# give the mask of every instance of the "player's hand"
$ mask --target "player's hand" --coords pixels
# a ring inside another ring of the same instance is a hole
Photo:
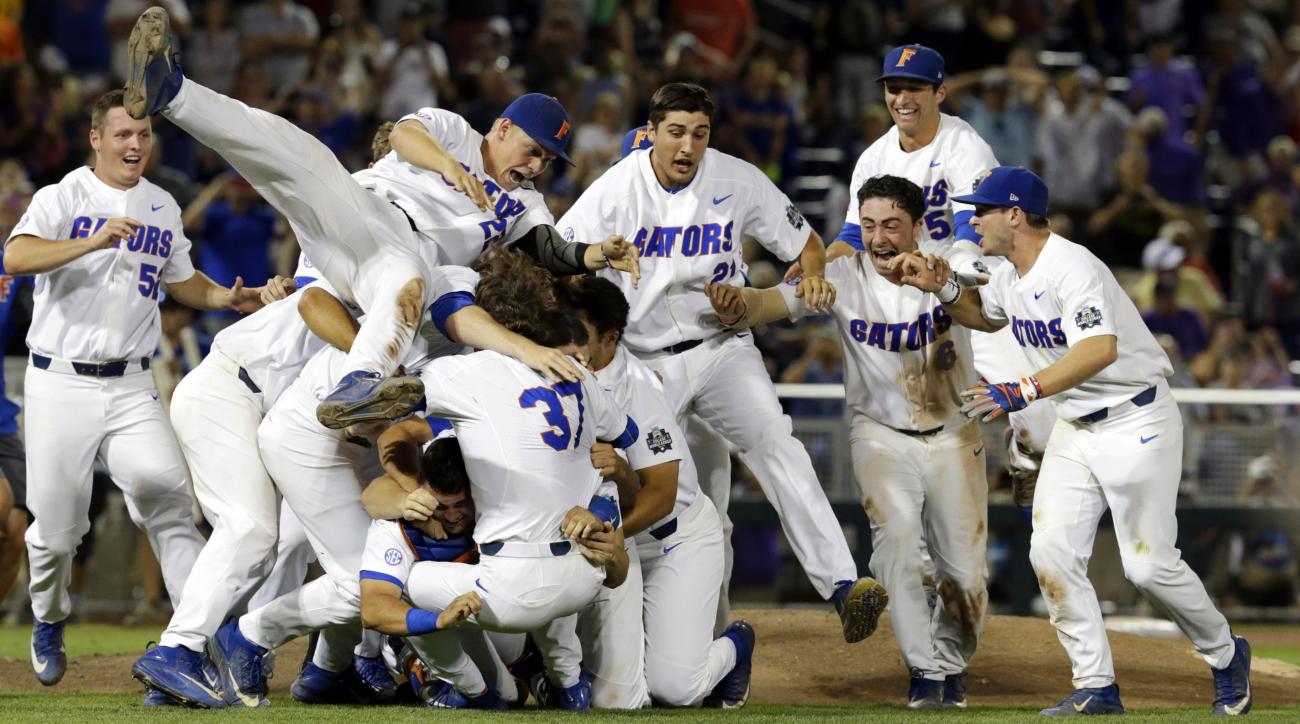
[[[926,292],[933,293],[939,292],[952,276],[952,271],[946,260],[936,255],[925,256],[917,252],[909,252],[896,256],[887,263],[888,268],[901,274],[899,283],[912,286]]]
[[[705,285],[704,289],[714,310],[717,314],[721,325],[730,327],[740,322],[747,310],[747,304],[745,300],[742,288],[726,284],[710,283]]]
[[[90,238],[91,245],[95,249],[110,248],[121,241],[125,241],[134,235],[138,229],[144,226],[141,222],[128,217],[109,218]]]
[[[795,289],[795,297],[803,299],[808,307],[816,311],[823,311],[834,303],[836,292],[834,286],[821,276],[808,276],[802,278]]]
[[[598,470],[603,478],[617,478],[623,475],[626,471],[628,464],[626,460],[616,452],[615,448],[610,443],[598,442],[592,446],[590,456],[593,468]]]
[[[603,566],[611,563],[615,560],[618,548],[617,541],[612,525],[607,522],[602,529],[593,533],[579,542],[579,552],[594,565]]]
[[[582,379],[582,374],[571,357],[560,350],[546,347],[529,342],[530,346],[524,349],[518,359],[532,369],[539,372],[552,382],[571,381],[578,381]]]
[[[567,537],[577,540],[582,540],[593,533],[603,529],[605,523],[588,509],[574,506],[566,515],[561,524],[561,532]]]
[[[411,522],[429,520],[437,506],[437,502],[430,491],[424,487],[417,487],[416,489],[408,493],[401,506],[402,515],[403,519]]]
[[[457,163],[454,168],[441,174],[444,178],[455,190],[464,194],[482,211],[489,211],[492,207],[492,203],[482,182]]]
[[[959,395],[966,401],[960,409],[968,418],[982,417],[982,422],[989,422],[1007,413],[1023,409],[1028,406],[1029,402],[1021,388],[1021,384],[1017,382],[1000,383],[970,387]]]
[[[438,617],[437,626],[439,630],[454,628],[466,620],[469,616],[479,613],[483,604],[476,591],[472,591],[468,593],[462,594],[451,601]]]
[[[261,288],[261,300],[264,305],[268,305],[274,302],[285,298],[291,294],[296,290],[296,281],[292,278],[277,275],[268,280],[267,284]]]
[[[783,277],[783,282],[787,283],[802,276],[802,268],[799,260],[795,260],[788,268]]]
[[[435,540],[447,540],[449,537],[442,523],[435,518],[430,517],[426,520],[415,522],[415,527],[419,530]]]
[[[608,262],[610,267],[630,275],[633,287],[637,287],[640,278],[639,253],[635,245],[628,242],[620,235],[612,235],[601,244],[601,250]]]
[[[229,308],[242,314],[250,313],[256,311],[264,306],[262,299],[262,288],[246,288],[241,277],[237,277],[229,291],[228,298],[228,304]]]

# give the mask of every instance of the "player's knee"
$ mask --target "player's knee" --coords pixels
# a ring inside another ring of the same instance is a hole
[[[60,557],[69,557],[75,554],[85,533],[85,530],[76,529],[54,534],[43,534],[38,537],[29,535],[30,542],[36,543],[36,547],[43,549],[53,556]]]
[[[739,448],[742,454],[749,453],[770,453],[780,448],[781,444],[790,441],[802,449],[803,445],[794,439],[791,418],[778,410],[774,411],[765,410],[760,406],[757,410],[746,411],[745,418],[733,434],[733,441]]]
[[[647,666],[647,684],[651,698],[659,705],[671,707],[687,707],[695,704],[702,699],[705,693],[700,685],[686,677],[665,672],[655,673],[651,668]]]
[[[1058,572],[1069,566],[1068,562],[1077,557],[1065,541],[1036,533],[1031,538],[1029,558],[1031,565],[1036,572]]]
[[[1123,569],[1126,579],[1141,591],[1157,586],[1167,577],[1171,568],[1156,561],[1123,559]]]

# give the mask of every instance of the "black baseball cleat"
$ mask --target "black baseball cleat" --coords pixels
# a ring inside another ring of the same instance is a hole
[[[844,639],[848,643],[855,643],[869,637],[875,632],[880,615],[886,610],[889,598],[885,588],[873,578],[865,577],[856,580],[840,582],[832,596],[832,601],[841,620]]]
[[[130,36],[128,45],[129,63],[128,81],[125,87],[124,108],[133,119],[143,119],[161,112],[174,98],[179,91],[184,79],[179,56],[175,51],[169,27],[169,17],[165,9],[153,6],[140,15]]]

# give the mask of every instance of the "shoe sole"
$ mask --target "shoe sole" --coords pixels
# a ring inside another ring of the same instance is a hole
[[[843,619],[843,635],[846,642],[852,644],[870,637],[876,630],[880,616],[886,609],[889,598],[883,586],[871,578],[865,578],[857,581],[852,587],[846,597]]]
[[[222,702],[222,706],[216,706],[210,703],[197,700],[164,684],[161,680],[152,675],[148,670],[137,665],[133,665],[131,672],[133,677],[147,686],[160,691],[166,694],[173,699],[175,704],[198,709],[214,709],[225,708],[224,699],[217,697]]]
[[[145,111],[148,105],[148,92],[146,80],[147,70],[153,58],[161,51],[171,69],[172,44],[169,29],[169,17],[165,9],[153,6],[141,14],[129,38],[128,49],[130,64],[124,95],[124,109],[133,119],[141,120],[147,117]]]
[[[386,422],[398,419],[410,413],[424,396],[424,387],[418,378],[406,377],[392,377],[381,382],[374,396],[364,402],[348,403],[326,401],[317,406],[317,418],[322,425],[330,429],[343,429],[353,425],[376,422]]]

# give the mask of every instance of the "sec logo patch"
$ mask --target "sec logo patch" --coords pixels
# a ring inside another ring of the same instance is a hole
[[[395,548],[390,548],[385,552],[384,557],[385,562],[390,565],[398,565],[402,562],[403,558],[402,552]]]

